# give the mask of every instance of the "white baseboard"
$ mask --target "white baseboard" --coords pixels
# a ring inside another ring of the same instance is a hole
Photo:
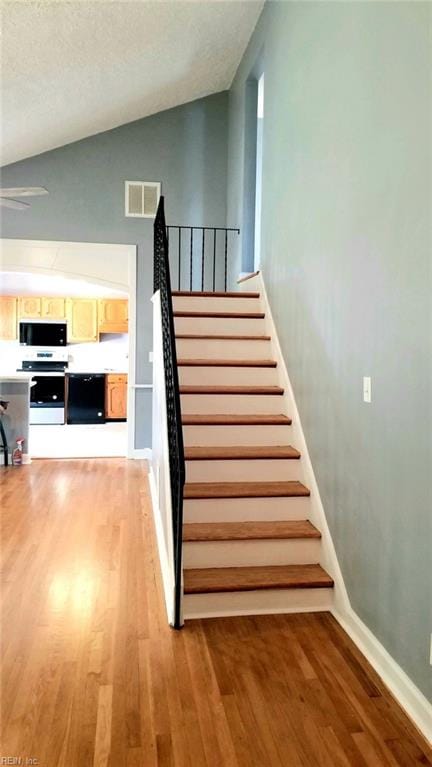
[[[133,450],[131,455],[127,456],[130,458],[135,459],[143,459],[151,461],[152,457],[152,452],[151,448],[144,448],[140,449],[135,449]]]
[[[388,652],[376,637],[351,608],[341,614],[334,606],[331,610],[333,615],[376,671],[402,708],[427,740],[432,744],[432,705]]]

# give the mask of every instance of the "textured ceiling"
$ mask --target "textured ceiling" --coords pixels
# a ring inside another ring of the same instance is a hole
[[[36,2],[1,0],[2,52],[2,150],[1,165],[7,164],[157,112],[228,88],[263,6],[263,2],[246,1],[214,2],[207,0],[158,2],[115,0],[60,0]]]

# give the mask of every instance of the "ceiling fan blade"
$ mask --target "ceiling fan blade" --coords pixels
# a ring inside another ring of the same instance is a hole
[[[10,199],[0,197],[0,207],[4,207],[18,210],[25,209],[29,208],[31,206],[27,203],[17,201]]]
[[[49,194],[48,190],[43,187],[18,187],[16,188],[0,188],[0,197],[13,197],[32,196],[36,196]]]

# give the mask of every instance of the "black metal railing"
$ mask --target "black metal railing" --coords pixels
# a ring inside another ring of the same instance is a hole
[[[164,369],[167,415],[169,462],[171,492],[174,559],[174,578],[175,584],[174,607],[174,628],[181,628],[182,566],[183,490],[185,481],[185,467],[180,398],[175,339],[175,335],[168,250],[168,242],[164,211],[164,199],[161,195],[154,225],[154,291],[160,290]]]
[[[170,261],[172,273],[176,276],[177,290],[184,290],[189,292],[206,290],[212,292],[219,290],[226,291],[228,283],[229,258],[234,236],[239,234],[241,230],[233,228],[174,225],[167,225],[167,237],[170,247]]]

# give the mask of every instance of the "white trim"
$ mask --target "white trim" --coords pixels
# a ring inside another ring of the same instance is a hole
[[[133,459],[143,459],[151,461],[152,459],[152,452],[151,448],[136,448],[132,451],[132,455],[127,456]]]
[[[168,622],[172,625],[174,620],[175,606],[174,544],[173,538],[168,438],[166,394],[163,360],[163,346],[160,295],[160,290],[152,295],[153,311],[153,344],[154,354],[153,375],[154,391],[152,411],[152,427],[153,433],[151,470],[154,478],[153,512],[155,520],[158,547],[164,586],[164,591]]]
[[[353,610],[350,606],[344,613],[334,608],[330,609],[333,615],[376,671],[402,708],[427,740],[432,744],[432,705],[421,692],[376,637]]]
[[[153,516],[157,541],[159,560],[161,570],[167,616],[169,625],[173,625],[173,619],[172,606],[174,602],[171,569],[168,558],[165,542],[162,521],[162,517],[159,508],[157,485],[154,474],[153,468],[151,465],[148,476],[149,482]]]
[[[350,604],[347,592],[328,525],[322,501],[314,472],[293,390],[280,344],[267,295],[261,270],[257,275],[248,282],[246,290],[251,290],[255,284],[257,289],[260,293],[265,307],[268,333],[271,337],[271,341],[280,377],[279,383],[286,390],[284,395],[289,401],[289,414],[292,419],[293,443],[300,452],[305,478],[305,483],[311,491],[311,521],[320,529],[322,536],[322,553],[321,563],[334,580],[334,598],[335,606],[342,611],[349,608]]]
[[[351,605],[328,526],[302,427],[291,384],[278,338],[266,292],[262,271],[244,286],[245,291],[255,288],[261,293],[264,302],[269,334],[272,336],[272,344],[281,376],[280,382],[289,397],[295,435],[293,442],[302,454],[302,461],[305,468],[306,483],[311,490],[311,498],[314,502],[312,507],[313,512],[311,521],[316,523],[322,533],[323,557],[322,564],[334,578],[335,584],[334,605],[329,609],[333,615],[367,659],[389,689],[405,712],[428,741],[432,743],[432,705],[354,611]]]
[[[128,269],[129,297],[129,311],[128,318],[129,342],[128,359],[129,363],[128,378],[127,403],[127,421],[128,425],[127,440],[127,457],[132,459],[135,448],[135,394],[134,389],[136,377],[136,319],[137,313],[136,309],[137,287],[137,248],[135,245],[134,252],[129,254]]]
[[[138,389],[151,389],[153,388],[153,384],[133,384],[131,388]]]

